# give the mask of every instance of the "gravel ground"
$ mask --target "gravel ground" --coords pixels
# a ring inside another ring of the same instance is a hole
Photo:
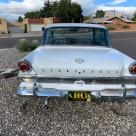
[[[80,102],[70,103],[65,99],[61,99],[53,98],[49,100],[49,108],[43,107],[44,98],[39,98],[35,100],[31,97],[21,97],[16,94],[16,89],[19,82],[16,77],[9,79],[4,79],[0,80],[0,136],[136,136],[136,100],[127,100],[124,104],[120,104],[116,103],[111,105],[109,102],[103,102],[99,104],[95,102]],[[0,68],[15,68],[18,60],[28,53],[21,53],[15,49],[2,49],[0,52]]]

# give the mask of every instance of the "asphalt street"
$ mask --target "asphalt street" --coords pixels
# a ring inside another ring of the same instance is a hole
[[[110,33],[110,35],[112,43],[112,47],[119,50],[124,53],[133,58],[136,59],[136,32],[112,32],[114,33]],[[0,49],[7,48],[11,48],[15,47],[16,44],[19,39],[23,39],[19,37],[20,38],[0,38]],[[28,37],[27,39],[31,40],[35,39],[40,40],[40,37]]]

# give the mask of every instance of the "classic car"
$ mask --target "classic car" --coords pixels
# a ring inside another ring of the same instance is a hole
[[[108,30],[103,26],[95,24],[73,23],[61,23],[57,24],[52,24],[45,27],[41,41],[41,45],[36,49],[21,60],[18,64],[18,68],[19,72],[18,77],[22,80],[17,90],[17,94],[25,96],[35,96],[56,97],[62,97],[67,96],[69,101],[79,101],[77,100],[89,101],[93,98],[125,98],[136,97],[136,61],[128,56],[115,49],[112,48]]]

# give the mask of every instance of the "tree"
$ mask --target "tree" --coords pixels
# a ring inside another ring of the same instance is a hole
[[[105,16],[105,11],[101,10],[97,10],[95,16],[96,14],[96,18],[101,18]]]
[[[76,23],[82,22],[83,20],[82,10],[80,5],[76,3],[72,3],[72,13],[73,17],[72,21]]]
[[[41,14],[42,19],[43,18],[54,17],[56,16],[56,12],[58,7],[58,2],[57,1],[51,2],[48,0],[46,1],[45,1],[43,9],[40,10]]]
[[[44,4],[44,6],[40,11],[28,12],[25,14],[25,18],[42,18],[55,17],[59,17],[62,21],[63,22],[81,22],[83,19],[82,10],[81,5],[74,2],[71,2],[71,0],[60,0],[59,2],[57,1],[50,2],[50,0],[46,0]]]
[[[57,16],[61,18],[62,22],[67,22],[65,23],[70,22],[81,22],[83,19],[82,11],[81,7],[82,6],[76,3],[72,3],[71,0],[60,0],[59,4],[58,2],[58,7],[56,13]]]
[[[120,18],[124,18],[123,14],[122,16],[121,14]]]
[[[24,15],[26,19],[27,18],[41,18],[41,12],[40,11],[37,11],[33,12],[28,12]]]
[[[23,22],[23,18],[20,16],[19,15],[18,21],[19,23]]]
[[[135,12],[132,19],[134,21],[136,21],[136,10]]]

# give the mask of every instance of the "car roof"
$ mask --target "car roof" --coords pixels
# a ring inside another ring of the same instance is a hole
[[[106,29],[106,27],[102,25],[94,24],[78,23],[53,23],[55,24],[50,24],[45,27],[45,28],[58,27],[84,27],[97,28],[101,28]]]

